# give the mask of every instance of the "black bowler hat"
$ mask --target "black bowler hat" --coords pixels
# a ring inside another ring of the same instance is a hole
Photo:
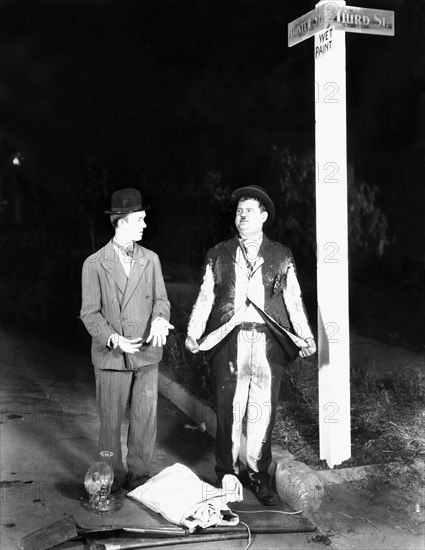
[[[110,210],[105,210],[105,213],[110,214],[129,214],[129,213],[147,210],[151,206],[144,206],[143,203],[142,196],[139,190],[132,188],[123,188],[125,189],[120,189],[114,192],[111,197],[111,206]]]
[[[268,213],[268,217],[265,224],[270,223],[274,220],[275,216],[275,207],[273,202],[267,193],[262,187],[254,185],[244,186],[233,191],[231,198],[235,200],[238,200],[243,197],[252,197],[257,199],[263,204],[266,209]]]

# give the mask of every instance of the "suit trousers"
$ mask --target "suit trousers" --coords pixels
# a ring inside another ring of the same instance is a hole
[[[241,443],[244,425],[246,429],[246,466],[250,478],[266,482],[269,478],[268,469],[272,462],[271,439],[275,418],[283,367],[287,362],[286,354],[265,325],[258,328],[244,328],[247,323],[235,329],[218,347],[217,351],[210,360],[215,393],[217,421],[216,448],[216,471],[219,478],[228,473],[239,475],[239,459],[241,451]]]
[[[99,451],[108,450],[113,452],[112,462],[115,478],[119,483],[123,483],[126,475],[123,463],[121,443],[121,429],[126,412],[129,418],[129,426],[127,436],[127,481],[133,481],[149,475],[157,431],[158,370],[158,363],[141,367],[133,371],[123,371],[95,368],[96,388],[96,396],[100,420]]]

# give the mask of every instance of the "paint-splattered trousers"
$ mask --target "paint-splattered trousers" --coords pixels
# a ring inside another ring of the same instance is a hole
[[[269,478],[268,469],[272,461],[271,448],[271,439],[275,418],[283,367],[287,362],[287,356],[265,325],[254,323],[243,323],[232,332],[220,345],[210,361],[215,392],[217,420],[216,449],[216,471],[219,478],[228,473],[238,474],[244,419],[246,428],[246,464],[250,478],[266,482]]]

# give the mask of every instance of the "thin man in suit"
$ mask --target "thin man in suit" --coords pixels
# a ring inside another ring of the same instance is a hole
[[[137,244],[141,240],[146,224],[146,211],[150,206],[144,206],[140,190],[128,188],[115,191],[111,198],[111,209],[106,211],[115,230],[115,236],[106,245],[84,261],[82,272],[82,303],[80,317],[92,338],[91,356],[96,380],[96,396],[100,419],[99,450],[113,451],[114,484],[111,490],[116,491],[123,485],[129,491],[145,482],[150,476],[151,462],[156,438],[157,422],[158,367],[169,330],[175,328],[169,323],[170,308],[159,259],[156,253]],[[127,473],[123,463],[121,443],[121,427],[127,407],[131,411],[127,438]]]

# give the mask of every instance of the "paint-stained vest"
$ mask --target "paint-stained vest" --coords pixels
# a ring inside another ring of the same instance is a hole
[[[215,298],[213,307],[207,323],[206,333],[209,333],[226,323],[234,314],[235,293],[242,292],[246,294],[249,287],[249,275],[246,275],[246,285],[236,286],[236,271],[241,269],[236,260],[236,253],[240,240],[236,237],[231,240],[219,243],[208,251],[206,259],[206,265],[210,265],[214,275],[215,283]],[[282,295],[286,282],[286,275],[289,265],[294,263],[291,251],[283,245],[269,239],[264,235],[262,244],[258,255],[264,259],[264,263],[255,269],[251,277],[258,276],[256,272],[260,269],[264,291],[264,311],[283,327],[291,330],[291,325]]]

